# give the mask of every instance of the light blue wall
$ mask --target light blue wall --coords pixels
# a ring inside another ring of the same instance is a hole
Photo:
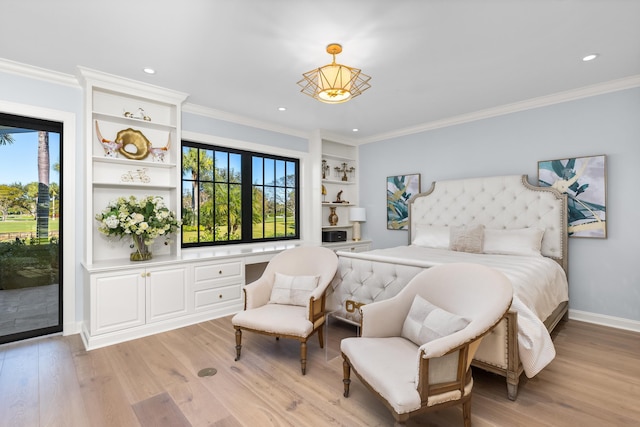
[[[182,130],[189,131],[231,139],[265,145],[273,146],[285,149],[308,152],[308,140],[301,138],[276,132],[254,128],[249,126],[237,124],[194,114],[182,112]]]
[[[626,90],[421,133],[360,146],[360,202],[367,210],[367,222],[363,224],[363,236],[372,239],[374,249],[407,244],[407,232],[386,230],[386,200],[385,185],[387,176],[412,173],[421,173],[423,192],[436,180],[496,175],[527,174],[531,183],[536,183],[537,161],[603,154],[607,155],[607,205],[608,239],[569,238],[569,253],[570,309],[640,321],[640,270],[637,265],[640,258],[640,182],[637,177],[640,161],[640,88]]]

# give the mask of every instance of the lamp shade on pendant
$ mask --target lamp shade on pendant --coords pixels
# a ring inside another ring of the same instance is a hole
[[[318,98],[324,102],[333,103],[338,103],[347,101],[352,96],[350,91],[351,85],[351,70],[347,67],[336,64],[331,64],[320,68],[318,71]]]

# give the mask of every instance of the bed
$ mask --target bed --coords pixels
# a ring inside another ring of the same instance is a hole
[[[550,333],[568,311],[566,196],[550,188],[529,185],[526,174],[434,182],[430,190],[413,197],[409,204],[409,245],[356,253],[339,251],[339,270],[331,289],[328,306],[333,317],[357,325],[360,321],[359,306],[392,297],[423,269],[444,263],[471,262],[488,265],[502,271],[511,281],[514,288],[514,298],[511,309],[496,328],[484,338],[472,365],[506,377],[508,399],[516,400],[521,373],[533,378],[556,356]]]

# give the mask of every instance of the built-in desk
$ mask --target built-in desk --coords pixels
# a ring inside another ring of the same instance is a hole
[[[279,252],[299,245],[299,243],[281,243],[268,245],[239,245],[231,247],[191,250],[183,250],[180,257],[162,255],[145,262],[133,262],[126,260],[104,261],[90,265],[84,265],[84,316],[81,334],[85,347],[89,350],[233,314],[243,309],[242,287],[246,284],[246,278],[258,275],[270,259]]]

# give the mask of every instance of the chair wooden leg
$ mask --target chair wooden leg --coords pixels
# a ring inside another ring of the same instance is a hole
[[[239,361],[241,353],[241,348],[242,332],[240,328],[236,328],[235,336],[236,340],[236,356],[235,361]]]
[[[344,391],[343,395],[346,399],[349,395],[350,381],[350,364],[345,360],[343,360],[343,377]]]
[[[468,398],[470,399],[465,400],[462,405],[463,418],[464,424],[465,427],[471,427],[471,397]]]
[[[306,373],[307,350],[307,345],[306,341],[301,341],[301,367],[302,375],[305,375]]]
[[[324,332],[323,334],[324,325],[319,328],[318,327],[318,332],[319,344],[320,348],[324,348]]]
[[[507,380],[507,391],[509,400],[515,401],[517,397],[518,391],[518,382],[516,379],[515,383],[511,382],[510,383],[508,378]]]

